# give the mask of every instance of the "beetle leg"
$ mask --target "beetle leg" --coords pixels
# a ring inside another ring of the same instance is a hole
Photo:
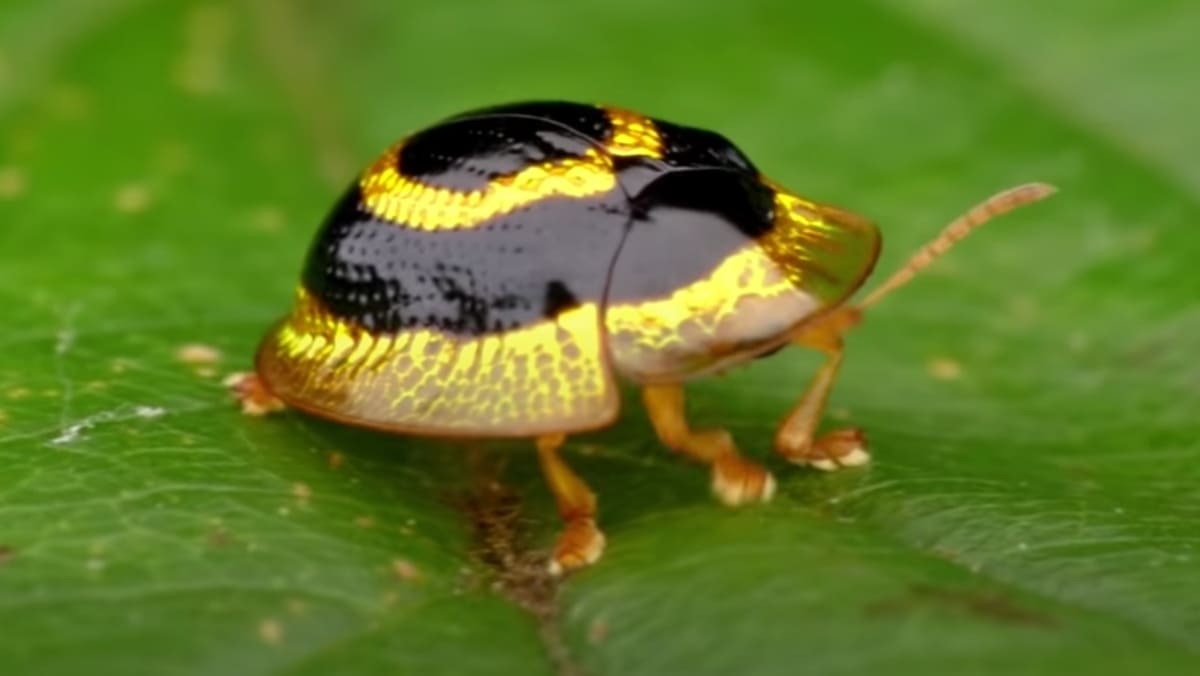
[[[240,403],[244,414],[252,416],[263,416],[284,410],[285,404],[269,391],[255,372],[240,372],[231,374],[222,382],[230,390]]]
[[[732,506],[755,501],[769,501],[775,492],[775,480],[765,468],[739,454],[729,433],[722,429],[691,429],[686,421],[683,388],[679,385],[648,385],[642,389],[643,401],[653,426],[661,442],[669,448],[712,466],[712,491],[723,502]]]
[[[863,465],[870,460],[864,433],[858,428],[841,428],[815,439],[815,432],[843,359],[842,331],[846,328],[836,315],[831,321],[821,323],[803,331],[793,338],[794,343],[823,352],[828,357],[798,402],[783,420],[775,436],[775,448],[780,455],[796,464],[808,464],[818,469],[829,471],[843,467]]]
[[[556,544],[549,566],[550,574],[557,575],[592,564],[600,558],[605,546],[605,536],[595,525],[596,497],[583,480],[570,469],[560,456],[559,451],[566,438],[564,434],[537,437],[537,448],[542,471],[558,505],[565,527]]]

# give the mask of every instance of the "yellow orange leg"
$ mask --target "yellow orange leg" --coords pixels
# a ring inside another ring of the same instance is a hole
[[[712,466],[712,491],[723,503],[731,505],[770,500],[775,492],[775,480],[765,468],[739,454],[729,433],[722,429],[691,429],[686,420],[683,388],[679,385],[653,385],[642,388],[643,401],[653,426],[661,442],[669,448]]]
[[[595,525],[596,497],[580,477],[571,470],[560,456],[559,451],[565,440],[565,435],[551,435],[537,438],[537,447],[542,470],[550,489],[554,496],[565,525],[554,549],[549,566],[551,574],[558,575],[592,564],[600,558],[605,546],[605,537]]]
[[[792,463],[810,465],[818,469],[829,471],[843,467],[863,465],[870,459],[864,434],[859,428],[840,428],[815,439],[815,433],[843,358],[843,346],[841,334],[849,324],[842,325],[836,319],[800,333],[793,339],[796,344],[818,350],[827,355],[827,360],[818,371],[808,388],[780,425],[775,438],[775,450]]]
[[[226,378],[224,382],[240,403],[244,414],[254,416],[263,416],[284,410],[285,406],[283,402],[270,392],[256,373],[251,372],[245,373],[235,373]]]

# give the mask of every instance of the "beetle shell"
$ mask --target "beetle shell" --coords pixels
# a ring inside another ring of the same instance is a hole
[[[777,349],[797,326],[851,295],[873,269],[880,247],[877,228],[856,215],[791,194],[764,176],[738,148],[720,134],[670,123],[618,108],[558,102],[530,102],[483,109],[448,118],[395,144],[362,172],[329,213],[307,256],[293,308],[267,335],[258,350],[257,374],[283,402],[316,415],[370,427],[426,435],[502,437],[575,432],[605,426],[618,415],[617,375],[637,383],[676,382],[725,368]]]

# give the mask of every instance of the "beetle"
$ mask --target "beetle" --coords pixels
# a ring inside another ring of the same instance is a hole
[[[605,549],[594,494],[559,454],[567,437],[609,426],[620,413],[619,380],[636,386],[658,439],[668,448],[710,466],[714,495],[728,505],[767,501],[776,483],[764,466],[743,456],[725,429],[692,427],[685,416],[684,383],[796,345],[824,352],[825,362],[775,432],[773,449],[787,461],[826,470],[868,462],[865,434],[853,427],[815,435],[843,356],[843,334],[872,306],[985,221],[1054,192],[1046,183],[1027,184],[999,193],[963,214],[862,301],[849,301],[875,268],[882,238],[875,224],[852,212],[797,195],[766,177],[736,145],[719,133],[657,119],[617,106],[529,100],[452,115],[395,143],[359,174],[330,211],[308,251],[291,311],[270,328],[257,350],[254,371],[229,381],[248,414],[293,408],[321,418],[402,434],[437,438],[531,438],[565,524],[548,564],[556,575],[594,563]]]

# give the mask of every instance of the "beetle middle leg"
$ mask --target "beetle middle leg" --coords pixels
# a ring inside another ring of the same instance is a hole
[[[536,442],[541,468],[551,491],[555,498],[565,526],[555,546],[549,567],[551,574],[556,575],[591,564],[600,558],[605,546],[605,537],[597,527],[595,521],[597,500],[594,494],[582,479],[572,471],[559,454],[566,437],[560,434],[539,437]]]
[[[826,355],[826,361],[817,372],[808,388],[780,425],[775,436],[775,450],[784,458],[796,464],[806,464],[822,470],[831,471],[839,468],[866,464],[870,459],[865,435],[859,428],[849,427],[834,430],[818,438],[815,433],[843,359],[843,333],[859,321],[860,315],[856,309],[844,309],[793,336],[793,343],[820,351]]]
[[[710,465],[713,473],[712,490],[722,502],[731,505],[770,500],[775,492],[775,481],[769,472],[760,465],[742,456],[737,450],[729,433],[722,429],[691,429],[686,421],[683,388],[679,385],[648,385],[642,389],[643,401],[653,426],[661,442],[668,447]]]

